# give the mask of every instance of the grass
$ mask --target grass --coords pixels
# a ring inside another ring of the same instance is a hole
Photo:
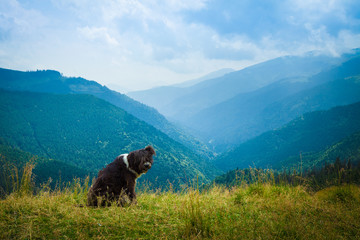
[[[25,191],[15,192],[0,201],[0,239],[360,239],[360,190],[358,186],[348,185],[327,188],[315,193],[310,193],[302,186],[293,187],[276,185],[267,183],[258,183],[231,189],[215,186],[203,192],[190,188],[182,193],[176,193],[171,191],[163,192],[143,192],[138,194],[138,204],[122,208],[113,206],[106,208],[95,208],[81,207],[86,201],[87,185],[77,180],[71,185],[64,189],[50,192],[45,188],[36,195]]]
[[[231,189],[215,185],[199,192],[197,184],[180,192],[173,192],[171,185],[167,191],[151,191],[145,185],[138,195],[138,204],[125,207],[90,208],[85,206],[89,179],[82,181],[76,178],[70,185],[52,190],[45,184],[35,196],[33,193],[32,164],[27,164],[20,179],[17,169],[14,169],[13,180],[13,192],[0,201],[0,239],[360,239],[360,190],[359,186],[349,184],[329,187],[316,192],[309,191],[304,185],[293,186],[286,184],[276,184],[271,174],[253,171],[255,182],[250,184],[245,181]]]

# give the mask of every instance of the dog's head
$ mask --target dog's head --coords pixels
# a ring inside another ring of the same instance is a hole
[[[156,155],[154,148],[151,146],[147,146],[146,148],[134,151],[129,153],[128,157],[129,161],[129,166],[140,175],[147,172],[152,166],[153,164],[153,155]]]

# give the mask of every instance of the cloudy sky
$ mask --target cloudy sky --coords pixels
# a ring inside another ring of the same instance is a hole
[[[0,0],[0,67],[21,70],[52,69],[57,70],[67,76],[80,76],[106,85],[115,84],[121,87],[122,91],[145,89],[160,85],[165,85],[193,79],[222,68],[240,69],[246,66],[283,55],[300,55],[308,51],[318,50],[328,54],[337,55],[350,49],[360,47],[360,0],[168,0]]]

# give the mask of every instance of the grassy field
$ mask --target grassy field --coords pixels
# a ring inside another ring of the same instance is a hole
[[[307,192],[303,186],[292,187],[275,185],[267,183],[255,184],[229,189],[215,186],[205,191],[200,192],[190,188],[178,194],[172,191],[162,192],[143,191],[138,194],[138,204],[125,207],[116,207],[98,208],[80,207],[86,203],[87,186],[75,180],[72,185],[64,189],[50,192],[45,188],[35,195],[28,192],[26,187],[20,189],[0,201],[0,239],[360,239],[360,190],[358,186],[348,185],[332,187],[313,193]]]

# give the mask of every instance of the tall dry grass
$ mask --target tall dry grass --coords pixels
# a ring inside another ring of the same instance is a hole
[[[20,189],[29,189],[29,175],[20,181],[19,191],[9,195],[4,199],[0,201],[0,239],[360,239],[360,190],[358,186],[350,185],[331,187],[315,193],[309,192],[302,186],[277,185],[270,181],[261,181],[251,184],[242,184],[231,189],[215,185],[206,190],[199,191],[198,187],[189,187],[181,192],[169,191],[143,191],[138,194],[138,204],[125,207],[90,208],[81,206],[85,205],[89,179],[82,181],[77,179],[64,188],[51,191],[46,186],[35,196],[32,191],[25,191]],[[30,166],[27,171],[31,172]]]

